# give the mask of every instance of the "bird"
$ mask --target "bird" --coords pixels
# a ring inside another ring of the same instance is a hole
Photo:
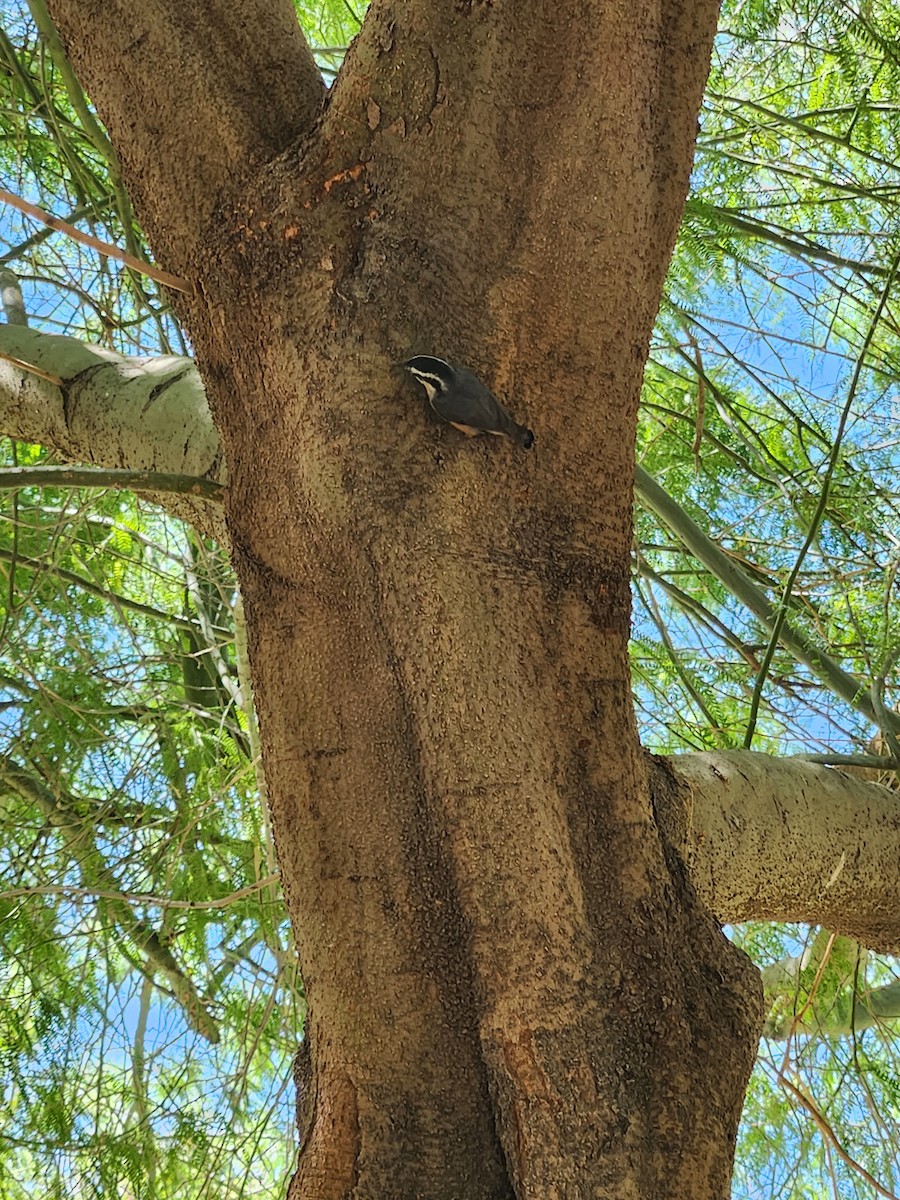
[[[424,387],[431,406],[437,415],[468,436],[473,437],[483,432],[498,436],[506,436],[523,449],[528,450],[534,445],[534,434],[529,428],[518,423],[475,374],[464,367],[430,355],[417,355],[397,365],[405,370]]]

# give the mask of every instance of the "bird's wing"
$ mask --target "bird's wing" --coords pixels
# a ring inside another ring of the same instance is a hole
[[[433,397],[432,406],[442,418],[454,424],[464,424],[486,432],[505,431],[505,413],[495,398],[474,375],[463,368],[455,368],[457,375],[454,393],[450,398],[440,395]]]

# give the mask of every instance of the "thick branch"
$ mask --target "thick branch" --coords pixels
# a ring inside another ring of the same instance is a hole
[[[900,836],[900,805],[895,791],[818,764],[742,751],[689,754],[656,760],[652,775],[658,817],[671,841],[679,848],[696,890],[721,922],[767,920],[808,922],[854,938],[872,949],[895,954],[900,946],[900,908],[885,901],[900,890],[897,847]]]
[[[224,484],[224,471],[218,435],[212,421],[202,384],[191,360],[175,356],[147,358],[129,357],[73,339],[16,326],[0,325],[0,350],[65,380],[63,389],[0,360],[0,430],[4,435],[46,447],[65,460],[102,467],[197,477]],[[222,540],[225,532],[218,505],[172,493],[164,494],[147,487],[146,494],[174,514]]]
[[[137,6],[126,0],[107,0],[102,4],[85,4],[77,0],[52,0],[48,7],[79,78],[106,125],[123,166],[125,179],[161,266],[190,279],[199,237],[226,185],[240,177],[250,164],[269,158],[310,128],[320,108],[324,87],[289,0],[248,0],[240,5],[218,0],[195,4],[174,0],[146,0]]]

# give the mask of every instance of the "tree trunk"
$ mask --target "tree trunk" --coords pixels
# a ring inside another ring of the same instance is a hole
[[[244,598],[278,854],[308,990],[310,1065],[295,1197],[492,1198],[608,1197],[695,1200],[726,1196],[738,1117],[761,1018],[758,977],[700,904],[655,823],[628,685],[629,581],[634,433],[641,372],[685,190],[716,11],[712,0],[596,4],[375,2],[314,129],[314,91],[304,47],[278,50],[295,87],[250,88],[262,43],[235,64],[250,31],[285,28],[286,4],[204,5],[200,17],[171,0],[142,5],[140,38],[113,2],[87,15],[75,0],[52,4],[74,61],[109,127],[160,261],[197,285],[182,307],[229,463],[228,521]],[[495,439],[470,440],[428,418],[421,391],[391,373],[390,363],[418,351],[463,361],[483,376],[537,435],[530,457]]]

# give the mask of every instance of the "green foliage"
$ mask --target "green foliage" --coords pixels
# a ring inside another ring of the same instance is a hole
[[[346,48],[359,29],[369,0],[295,0],[295,7],[300,25],[313,51],[325,78],[330,80],[337,72],[343,59]]]
[[[898,447],[891,433],[900,417],[896,333],[889,303],[883,321],[869,330],[880,292],[894,281],[899,246],[892,205],[900,180],[893,158],[900,131],[900,111],[893,102],[900,69],[895,12],[890,6],[802,6],[726,3],[702,118],[695,176],[647,371],[639,444],[641,463],[755,580],[771,602],[787,604],[789,622],[890,702],[898,648],[896,527]],[[635,680],[651,743],[659,748],[741,745],[747,728],[752,688],[770,637],[649,513],[638,513]],[[756,748],[848,751],[864,749],[874,731],[785,651],[777,649],[762,688],[763,708],[753,743]],[[823,474],[864,341],[871,331],[871,345],[852,399],[850,417],[822,521],[788,598],[782,594],[819,503]]]
[[[786,602],[789,621],[891,707],[898,707],[900,608],[897,603],[900,398],[897,331],[890,302],[874,331],[870,325],[883,288],[896,292],[897,224],[900,47],[895,6],[725,4],[702,119],[694,180],[646,374],[639,438],[639,461],[773,602]],[[734,1188],[736,1197],[871,1197],[874,1192],[862,1169],[895,1193],[900,1163],[896,1121],[896,964],[866,956],[846,960],[821,932],[811,940],[809,962],[772,992],[768,1032],[747,1097]],[[655,514],[637,509],[633,678],[646,741],[656,750],[742,746],[769,633],[695,560]],[[762,687],[763,705],[752,743],[757,750],[846,752],[872,750],[873,727],[784,649],[777,648]],[[823,519],[788,597],[783,592],[820,500],[823,473],[863,345],[871,331],[872,341],[858,381]],[[741,931],[742,942],[760,965],[786,964],[805,951],[806,931],[762,927]]]
[[[39,493],[21,492],[0,526],[0,552],[8,573],[2,601],[0,759],[4,853],[0,861],[0,947],[5,970],[0,1011],[0,1060],[10,1105],[6,1126],[14,1179],[41,1178],[75,1179],[90,1196],[119,1195],[125,1179],[136,1195],[181,1196],[187,1166],[200,1156],[219,1165],[206,1184],[212,1193],[252,1169],[253,1138],[226,1149],[225,1127],[257,1119],[266,1096],[277,1115],[265,1142],[274,1174],[284,1174],[291,1160],[289,1066],[299,1035],[298,989],[283,908],[270,873],[245,714],[232,646],[231,576],[219,553],[119,493],[90,498],[46,488]],[[153,1147],[154,1181],[146,1175],[148,1138]],[[103,596],[78,588],[74,576],[91,582]]]

